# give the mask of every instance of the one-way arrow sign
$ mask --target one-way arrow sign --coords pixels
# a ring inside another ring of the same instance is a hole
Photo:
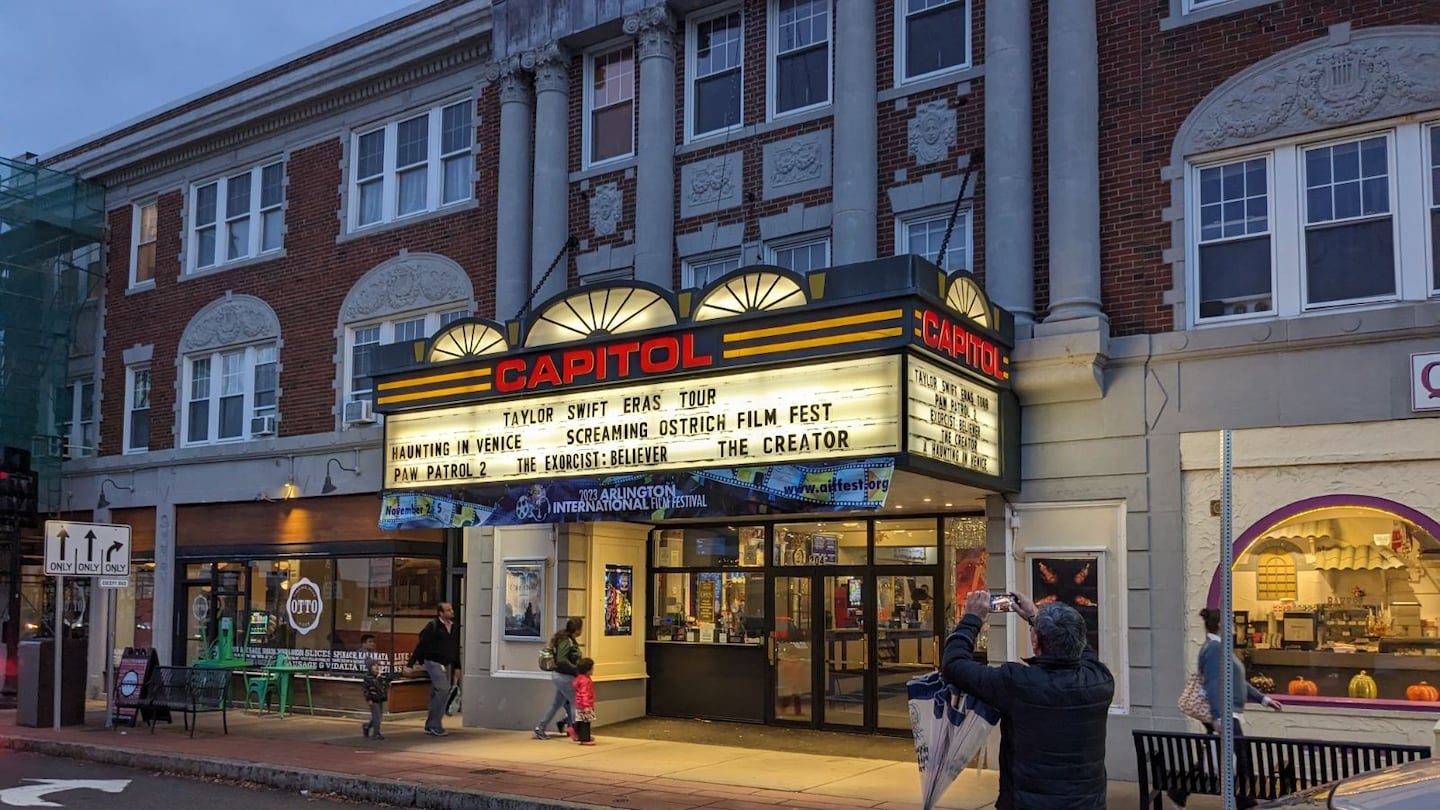
[[[59,576],[128,577],[130,564],[131,530],[129,525],[85,523],[64,521],[46,521],[45,574]]]
[[[114,794],[121,793],[129,784],[131,780],[126,779],[104,780],[70,779],[26,779],[37,784],[16,787],[0,790],[0,803],[11,806],[24,807],[61,807],[62,805],[46,800],[44,796],[57,792],[81,789],[91,789]]]

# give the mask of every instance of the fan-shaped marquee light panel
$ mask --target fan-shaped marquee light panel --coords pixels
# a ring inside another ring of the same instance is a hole
[[[705,294],[694,310],[693,321],[704,321],[732,317],[750,312],[771,311],[801,306],[807,303],[806,295],[800,285],[791,277],[773,271],[760,270],[731,276]]]
[[[597,335],[610,335],[642,331],[672,325],[677,322],[675,311],[669,300],[658,292],[640,287],[622,286],[580,291],[554,302],[539,314],[526,336],[525,345],[531,347],[581,340]]]
[[[502,332],[493,325],[478,321],[461,321],[448,327],[434,338],[425,362],[434,363],[506,352],[510,347]]]
[[[955,276],[950,282],[945,301],[946,305],[982,327],[992,327],[988,300],[983,292],[973,279],[967,276]]]

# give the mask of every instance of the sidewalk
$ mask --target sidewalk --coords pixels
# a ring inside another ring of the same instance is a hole
[[[14,711],[0,711],[0,747],[192,775],[257,783],[279,789],[338,794],[352,799],[407,807],[570,808],[581,806],[660,810],[773,810],[777,808],[910,810],[918,807],[918,776],[915,764],[853,756],[828,756],[604,736],[603,728],[596,730],[597,747],[581,747],[562,738],[539,742],[525,732],[461,728],[453,721],[447,738],[425,736],[422,717],[386,721],[384,742],[362,739],[358,720],[230,713],[230,735],[221,735],[219,716],[202,715],[193,741],[177,720],[173,726],[103,729],[103,712],[91,712],[85,726],[57,730],[16,727]],[[964,771],[939,806],[959,810],[991,808],[998,787],[994,771]],[[1109,807],[1137,807],[1138,799],[1134,783],[1112,783]],[[855,738],[856,754],[864,752],[865,737]]]

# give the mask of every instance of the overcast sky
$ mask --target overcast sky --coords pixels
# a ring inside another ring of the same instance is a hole
[[[27,151],[44,155],[198,91],[258,68],[340,33],[414,4],[418,0],[0,0],[0,39],[4,44],[4,67],[0,69],[0,157],[13,158]]]

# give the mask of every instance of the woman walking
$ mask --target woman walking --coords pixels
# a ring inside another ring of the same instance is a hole
[[[560,726],[573,740],[575,736],[574,725],[574,703],[575,695],[574,680],[577,673],[577,667],[582,658],[581,649],[578,637],[583,627],[583,619],[575,617],[568,620],[563,630],[556,633],[551,640],[551,647],[554,652],[554,668],[552,680],[556,693],[551,706],[532,731],[536,739],[549,739],[546,728],[563,705],[565,709],[565,719],[560,722]]]

